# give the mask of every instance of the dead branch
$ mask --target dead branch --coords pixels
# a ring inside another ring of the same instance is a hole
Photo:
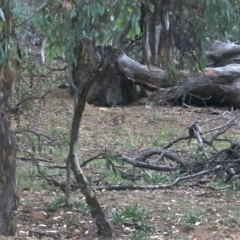
[[[30,235],[38,235],[40,238],[44,236],[45,237],[50,237],[54,239],[62,239],[61,235],[55,231],[55,233],[48,231],[49,232],[43,231],[30,230],[30,232],[29,230]]]
[[[42,100],[45,106],[45,99],[44,99],[50,92],[51,94],[51,91],[47,91],[46,93],[41,96],[35,97],[29,97],[24,99],[20,102],[15,105],[12,109],[12,113],[15,114],[17,114],[19,110],[19,108],[22,104],[26,102],[31,101],[38,99]]]
[[[47,159],[38,157],[34,159],[35,161],[50,162],[55,162],[55,160]],[[31,158],[27,158],[22,156],[18,156],[20,157],[16,157],[20,160],[25,161],[33,161],[33,159]]]
[[[161,165],[157,165],[148,163],[141,162],[136,160],[135,158],[129,157],[128,156],[119,154],[118,156],[120,161],[121,160],[125,162],[129,163],[135,167],[137,167],[141,168],[154,170],[161,171],[175,171],[179,169],[179,167],[173,167]]]
[[[136,160],[142,162],[143,162],[147,159],[154,155],[160,155],[160,158],[166,157],[166,158],[175,162],[179,164],[181,167],[186,168],[186,167],[191,165],[191,163],[184,160],[180,158],[176,155],[173,155],[175,154],[169,152],[164,149],[160,149],[152,148],[154,149],[149,149],[144,151],[142,155]],[[157,170],[159,169],[155,169],[153,170]],[[168,169],[171,171],[173,170]],[[154,166],[153,167],[154,169]]]
[[[195,174],[181,177],[179,177],[172,182],[168,184],[160,184],[144,186],[128,185],[119,185],[103,186],[99,186],[95,189],[100,190],[104,190],[102,189],[109,190],[150,190],[163,189],[170,188],[176,185],[180,182],[190,179],[205,175],[209,173],[214,172],[218,170],[220,166],[213,169],[206,170]]]
[[[80,164],[80,167],[83,167],[89,163],[94,160],[100,159],[104,158],[102,157],[106,154],[106,150],[105,153],[103,153],[97,154],[97,155],[90,158],[86,160]]]
[[[101,180],[105,179],[106,175],[98,175],[99,179],[91,181],[91,185],[95,185],[96,190],[148,190],[171,188],[180,184],[186,185],[190,182],[190,186],[195,186],[207,188],[216,191],[232,188],[238,191],[238,186],[237,182],[240,177],[240,141],[234,142],[226,138],[219,139],[219,136],[225,133],[236,124],[234,116],[221,126],[210,128],[204,132],[200,129],[207,126],[202,126],[203,123],[199,122],[198,118],[191,123],[188,128],[189,132],[188,136],[175,139],[167,147],[146,149],[140,152],[139,149],[128,154],[116,153],[110,153],[115,157],[110,157],[106,150],[88,159],[81,164],[81,168],[93,161],[101,159],[108,159],[109,165],[114,174],[120,173],[121,177],[129,179],[131,181],[146,181],[148,185],[142,186],[130,184],[122,185],[112,185],[111,183]],[[164,176],[169,176],[162,185],[161,180],[155,184],[151,184],[155,182],[144,177],[143,169],[156,170],[153,174],[158,174]],[[231,143],[230,147],[218,150],[214,148],[217,151],[210,151],[216,141],[227,141]],[[176,149],[176,143],[182,142],[187,146],[191,143],[191,139],[195,139],[195,142],[192,141],[197,147],[187,150],[182,150]],[[65,192],[66,187],[65,183],[54,181],[48,176],[41,176],[46,179],[49,183],[59,187]],[[226,185],[223,187],[217,187],[212,184],[215,180],[221,178]],[[79,188],[77,184],[71,183],[69,186],[73,189]],[[123,169],[119,165],[119,161],[125,163]],[[57,167],[63,168],[60,166],[46,166],[50,168]],[[129,163],[130,167],[125,168]]]

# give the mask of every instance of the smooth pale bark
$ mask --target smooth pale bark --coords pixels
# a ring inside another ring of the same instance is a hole
[[[173,35],[171,29],[170,21],[169,17],[172,5],[172,0],[150,0],[149,2],[144,4],[142,9],[144,17],[144,28],[143,51],[143,58],[146,64],[160,66],[168,67],[172,65],[174,61],[175,57],[175,47]],[[149,7],[150,2],[154,7],[153,13]]]
[[[128,80],[132,81],[137,84],[142,85],[146,87],[154,90],[158,87],[168,87],[170,86],[170,82],[168,81],[167,74],[160,68],[152,66],[149,66],[143,65],[136,61],[132,59],[126,55],[122,53],[116,58],[115,63],[119,72],[122,76],[125,76]]]

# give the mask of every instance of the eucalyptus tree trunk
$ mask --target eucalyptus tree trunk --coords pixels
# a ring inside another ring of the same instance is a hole
[[[14,211],[16,210],[17,202],[16,180],[15,173],[16,168],[15,157],[15,149],[13,136],[11,126],[10,105],[10,101],[12,89],[12,85],[15,79],[15,77],[11,70],[7,68],[1,68],[0,71],[0,235],[14,235],[15,231],[14,216]]]
[[[98,201],[95,193],[90,184],[85,177],[83,172],[79,164],[78,159],[78,139],[80,124],[84,110],[87,99],[88,94],[90,89],[92,85],[98,78],[101,73],[100,67],[96,69],[95,55],[94,50],[92,43],[87,39],[83,45],[83,43],[79,43],[74,52],[75,57],[76,61],[76,65],[72,67],[72,76],[75,80],[73,83],[73,79],[69,79],[74,90],[75,88],[74,111],[71,132],[70,147],[67,162],[66,196],[65,203],[69,204],[70,191],[69,187],[70,175],[70,165],[73,172],[76,180],[80,187],[81,191],[85,197],[92,216],[93,217],[98,228],[99,234],[112,237],[114,234],[114,229],[106,217]],[[79,82],[78,87],[74,86],[74,82]],[[82,47],[84,44],[84,48]]]
[[[14,212],[17,207],[17,199],[16,180],[15,173],[16,169],[15,154],[16,153],[11,125],[11,111],[10,102],[12,93],[12,89],[16,80],[16,73],[17,63],[13,59],[9,59],[9,52],[5,52],[5,56],[0,55],[0,235],[14,235],[15,233]],[[4,15],[5,21],[0,20],[1,26],[2,26],[0,34],[0,49],[10,49],[10,51],[14,51],[11,44],[14,38],[14,34],[12,28],[13,24],[11,16],[11,13],[9,1],[0,0],[0,5]]]
[[[148,3],[144,3],[142,8],[144,19],[144,28],[143,51],[143,58],[146,64],[151,64],[151,65],[167,67],[172,65],[174,61],[175,57],[175,47],[173,35],[171,29],[170,21],[169,17],[172,6],[172,0],[149,0]],[[154,5],[154,8],[150,7]]]
[[[84,43],[79,42],[75,48],[74,55],[77,64],[72,66],[72,78],[70,78],[70,82],[74,91],[75,98],[74,101],[74,112],[71,130],[70,147],[66,164],[69,171],[70,169],[70,165],[76,180],[81,190],[85,197],[92,216],[98,229],[99,234],[109,237],[112,237],[116,234],[108,219],[105,215],[99,203],[95,193],[90,184],[85,177],[78,161],[78,138],[80,125],[86,102],[89,91],[95,81],[97,81],[100,77],[110,61],[115,57],[124,40],[131,28],[131,21],[129,21],[119,35],[113,47],[112,51],[103,59],[99,62],[99,55],[93,43],[87,38],[86,38]],[[66,187],[68,197],[69,199],[69,189],[70,171],[67,172]],[[132,14],[132,16],[137,13],[137,4]],[[74,82],[78,82],[77,88]],[[70,200],[66,198],[67,204]]]

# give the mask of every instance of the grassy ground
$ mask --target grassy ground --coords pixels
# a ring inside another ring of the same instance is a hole
[[[17,171],[20,203],[17,213],[17,224],[18,236],[23,237],[74,239],[102,239],[97,236],[94,222],[89,213],[82,194],[77,190],[73,191],[71,198],[74,206],[70,209],[64,208],[64,195],[60,189],[54,186],[50,186],[39,173],[35,164],[37,160],[41,168],[41,173],[60,182],[65,180],[64,163],[68,153],[69,131],[71,124],[73,101],[67,90],[53,89],[55,90],[44,98],[35,100],[31,107],[27,104],[21,111],[19,117],[14,118],[14,127],[22,130],[16,135],[18,142],[18,150]],[[213,191],[196,187],[190,187],[191,183],[185,186],[180,186],[170,189],[150,191],[98,191],[97,196],[107,215],[116,228],[116,239],[130,239],[134,240],[155,239],[212,239],[240,239],[240,203],[239,192],[227,191]],[[122,126],[116,126],[112,124],[112,120],[121,110],[117,108],[97,108],[87,104],[80,129],[79,148],[80,162],[102,152],[105,148],[110,152],[118,152],[130,155],[145,149],[153,147],[160,148],[175,138],[188,133],[186,127],[190,124],[199,116],[202,122],[211,121],[213,126],[225,121],[232,113],[226,110],[220,111],[218,116],[198,112],[194,110],[180,107],[153,107],[137,106],[126,107],[126,123]],[[130,182],[120,176],[106,170],[104,160],[98,160],[84,167],[85,175],[91,180],[97,179],[106,174],[105,179],[100,183],[121,184]],[[239,139],[238,125],[234,130],[230,131],[224,136],[235,140]],[[43,94],[39,88],[30,89],[25,83],[26,93],[31,91],[37,95]],[[187,150],[192,149],[186,143],[178,147]],[[156,175],[157,181],[163,181],[165,177]],[[141,180],[134,184],[147,184]],[[36,133],[30,135],[29,130]],[[49,83],[43,82],[47,87]]]

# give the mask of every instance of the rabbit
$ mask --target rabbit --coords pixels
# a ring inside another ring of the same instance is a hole
[[[113,119],[113,124],[116,125],[124,125],[126,118],[125,112],[123,108],[122,110],[122,114],[120,115],[115,116]]]

